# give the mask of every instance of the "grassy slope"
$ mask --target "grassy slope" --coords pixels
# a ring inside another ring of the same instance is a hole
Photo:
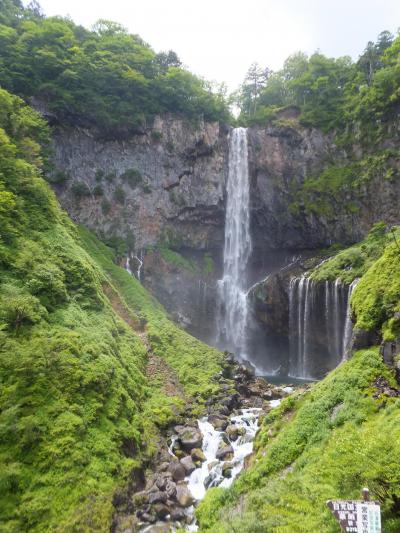
[[[130,308],[136,311],[146,324],[146,331],[152,350],[155,354],[164,358],[176,372],[185,390],[189,396],[197,398],[200,403],[218,389],[218,385],[210,379],[219,371],[222,356],[220,352],[204,344],[183,331],[168,320],[164,310],[133,277],[113,262],[111,252],[86,229],[80,228],[81,239],[85,247],[107,275],[117,289],[123,296]]]
[[[210,379],[219,369],[220,353],[191,338],[168,321],[164,311],[128,273],[114,264],[111,252],[87,232],[77,230],[60,209],[54,195],[41,177],[40,141],[46,134],[46,127],[42,120],[19,99],[0,89],[0,466],[0,530],[6,531],[108,531],[113,510],[112,495],[133,468],[141,465],[155,449],[156,427],[168,423],[177,411],[195,398],[204,399],[215,387]],[[166,359],[176,370],[185,392],[176,397],[164,393],[161,375],[154,375],[150,381],[146,377],[148,346],[145,333],[140,330],[140,317],[147,321],[147,335],[156,354]]]
[[[359,498],[362,486],[369,486],[374,497],[381,501],[386,532],[400,531],[399,501],[400,497],[400,400],[372,396],[374,379],[381,375],[394,385],[392,375],[382,362],[376,348],[356,353],[352,359],[339,367],[321,382],[313,386],[311,391],[285,401],[266,418],[256,441],[256,455],[252,465],[229,490],[211,489],[197,511],[202,532],[225,533],[236,531],[243,533],[271,532],[288,533],[336,532],[338,527],[325,505],[326,499],[341,498]]]
[[[398,267],[400,258],[399,231],[398,227],[389,233],[385,224],[379,223],[374,226],[365,240],[339,252],[329,260],[323,263],[311,273],[311,278],[320,281],[340,278],[346,283],[350,283],[357,278],[361,279],[354,291],[351,303],[356,326],[364,330],[375,331],[383,336],[384,340],[394,340],[400,336],[400,317],[396,315],[400,310],[400,271]]]

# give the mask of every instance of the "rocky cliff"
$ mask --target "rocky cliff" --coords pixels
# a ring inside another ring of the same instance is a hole
[[[215,284],[221,273],[221,262],[224,238],[225,186],[228,171],[229,127],[216,123],[192,123],[172,117],[158,117],[151,126],[127,140],[106,141],[88,130],[55,128],[53,138],[54,170],[50,177],[61,202],[73,219],[89,227],[108,240],[119,238],[126,242],[128,251],[142,256],[142,282],[151,289],[177,321],[202,338],[212,341],[215,316]],[[347,244],[360,240],[375,221],[399,222],[400,182],[397,177],[398,160],[386,154],[380,161],[375,158],[362,176],[357,174],[366,151],[356,145],[346,152],[336,146],[333,134],[327,135],[316,129],[300,127],[296,109],[286,109],[273,124],[249,127],[248,133],[251,198],[251,228],[253,251],[250,263],[249,283],[253,283],[290,262],[293,256],[337,243]],[[329,173],[322,192],[317,187],[304,190],[309,180],[316,178],[333,165],[338,165],[335,176],[347,173],[349,163],[358,186],[339,185],[333,190]],[[279,324],[274,330],[278,336],[285,325]],[[391,174],[382,164],[391,161]],[[266,313],[257,308],[258,319]],[[269,308],[276,301],[261,304]]]
[[[226,141],[228,129],[216,123],[201,123],[195,126],[182,120],[163,118],[157,118],[151,127],[125,141],[105,141],[95,137],[89,130],[57,128],[54,132],[53,142],[55,171],[52,178],[56,183],[56,191],[63,205],[74,219],[105,235],[125,238],[132,243],[134,237],[134,249],[140,249],[161,242],[172,242],[175,246],[199,249],[220,247],[223,237],[223,224],[224,216],[223,201],[226,173],[227,145]]]

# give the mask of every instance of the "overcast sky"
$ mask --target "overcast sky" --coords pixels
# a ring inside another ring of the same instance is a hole
[[[318,49],[329,56],[351,55],[355,59],[369,40],[374,40],[381,31],[387,29],[395,33],[400,25],[400,0],[81,0],[38,0],[47,15],[70,15],[75,22],[89,27],[99,18],[110,19],[121,23],[133,33],[137,33],[157,51],[173,49],[190,70],[208,79],[227,83],[230,90],[234,90],[241,82],[250,64],[255,61],[272,69],[279,69],[288,55],[299,50],[311,53]]]

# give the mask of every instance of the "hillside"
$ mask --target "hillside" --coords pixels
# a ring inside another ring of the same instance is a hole
[[[199,410],[203,401],[218,387],[209,380],[220,370],[221,353],[200,343],[169,322],[163,309],[131,275],[113,263],[113,253],[85,230],[78,230],[61,210],[53,194],[41,176],[42,157],[39,143],[46,139],[49,131],[41,118],[18,98],[1,89],[0,135],[1,223],[0,345],[1,361],[1,489],[0,519],[4,530],[108,530],[113,513],[112,498],[117,487],[122,485],[131,471],[143,468],[156,450],[158,429],[175,420],[183,409],[190,410],[190,402],[197,398],[192,409]],[[172,377],[174,387],[167,389],[165,381],[157,372],[145,375],[150,354],[161,359]]]

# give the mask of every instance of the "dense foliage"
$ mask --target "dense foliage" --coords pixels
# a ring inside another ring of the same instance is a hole
[[[358,328],[369,331],[376,332],[386,340],[395,340],[400,334],[400,275],[398,267],[400,256],[400,233],[398,227],[388,227],[383,223],[377,223],[371,230],[367,237],[361,242],[338,252],[311,272],[311,278],[317,281],[332,280],[339,278],[344,282],[349,284],[356,279],[360,280],[354,291],[351,302],[354,320]]]
[[[325,504],[328,499],[360,499],[360,488],[368,485],[373,496],[381,502],[385,531],[395,533],[400,529],[398,506],[400,495],[400,479],[397,464],[400,459],[400,411],[399,399],[389,397],[375,390],[375,381],[379,376],[394,385],[393,376],[374,349],[356,353],[352,359],[339,367],[321,382],[313,386],[310,391],[286,400],[266,417],[256,440],[256,455],[251,467],[228,489],[210,489],[196,512],[202,532],[223,533],[238,531],[245,533],[263,533],[267,531],[277,533],[335,533],[339,527]]]
[[[378,123],[372,136],[376,137],[380,129],[397,109],[400,101],[400,65],[399,61],[400,45],[400,37],[395,38],[386,30],[379,35],[376,43],[370,42],[357,62],[353,63],[349,57],[329,58],[318,52],[308,56],[300,52],[292,55],[286,60],[282,69],[275,72],[252,65],[237,96],[238,103],[241,109],[241,120],[248,123],[256,123],[275,118],[278,110],[287,106],[299,107],[301,124],[321,127],[325,131],[335,128],[343,129],[356,122],[360,125],[359,134],[369,137],[372,122]]]
[[[113,511],[112,498],[117,487],[156,450],[156,428],[172,422],[183,408],[187,409],[195,397],[197,409],[217,387],[212,378],[220,369],[221,354],[197,341],[168,321],[165,312],[134,278],[115,264],[112,252],[84,229],[80,234],[59,207],[54,195],[42,178],[40,143],[46,140],[49,131],[42,119],[19,98],[0,89],[0,466],[0,530],[5,531],[108,531]],[[149,349],[164,361],[163,365],[176,379],[174,391],[166,391],[159,375],[145,375]]]
[[[229,114],[222,94],[213,92],[211,85],[183,68],[179,59],[174,52],[156,54],[139,36],[130,34],[119,24],[105,20],[98,21],[91,31],[75,24],[69,18],[45,17],[38,6],[23,8],[19,0],[0,0],[0,85],[5,88],[25,98],[33,99],[40,106],[45,108],[52,119],[75,125],[95,126],[105,136],[130,133],[143,126],[153,115],[169,112],[193,119],[228,120]]]

